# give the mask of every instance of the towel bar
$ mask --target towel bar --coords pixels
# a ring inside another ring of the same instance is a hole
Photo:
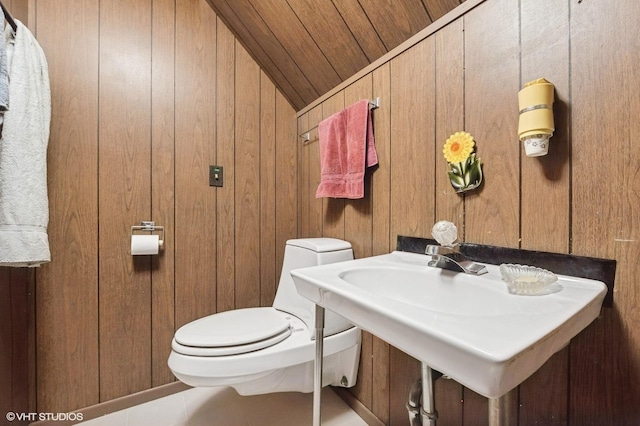
[[[380,97],[376,97],[374,100],[370,100],[369,103],[369,108],[370,110],[375,109],[380,107]]]
[[[380,107],[380,97],[376,97],[375,99],[369,101],[368,105],[370,110],[372,110]],[[303,142],[309,142],[311,137],[310,132],[307,132],[300,135],[299,136]]]

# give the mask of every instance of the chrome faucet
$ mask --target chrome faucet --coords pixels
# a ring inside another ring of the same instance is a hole
[[[459,246],[455,242],[457,239],[457,228],[453,223],[446,221],[439,221],[432,227],[432,235],[440,245],[427,245],[425,254],[432,256],[432,260],[428,262],[428,266],[451,270],[470,274],[479,275],[486,273],[488,269],[483,265],[475,263],[465,257],[459,250]]]
[[[457,246],[453,247],[448,247],[436,245],[427,245],[425,252],[426,255],[431,255],[432,260],[428,262],[428,266],[476,275],[487,273],[487,269],[484,265],[476,263],[466,258],[459,250]]]

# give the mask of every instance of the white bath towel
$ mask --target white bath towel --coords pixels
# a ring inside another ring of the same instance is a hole
[[[30,31],[20,21],[15,20],[17,25],[16,38],[9,42],[8,49],[11,108],[5,113],[3,130],[0,142],[0,266],[38,266],[42,263],[50,261],[50,254],[47,230],[49,216],[47,186],[47,165],[46,158],[50,127],[51,107],[51,98],[47,62],[43,51]]]

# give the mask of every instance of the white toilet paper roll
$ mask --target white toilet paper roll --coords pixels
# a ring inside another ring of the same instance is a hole
[[[159,235],[155,234],[150,235],[132,235],[131,240],[131,255],[155,255],[159,253]]]

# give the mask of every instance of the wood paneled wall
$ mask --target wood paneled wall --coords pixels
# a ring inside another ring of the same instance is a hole
[[[12,411],[66,412],[174,381],[166,363],[174,330],[197,317],[237,307],[270,305],[273,301],[286,239],[296,237],[296,134],[295,111],[219,19],[205,0],[88,0],[29,1],[30,26],[45,51],[49,64],[53,104],[49,155],[50,241],[53,261],[34,272],[0,270],[0,320],[18,313],[13,301],[31,297],[31,302],[20,305],[34,310],[35,321],[1,328],[0,372],[3,383],[11,362],[14,387],[6,391],[15,398],[26,392],[34,402],[30,407],[7,400],[2,383],[2,407]],[[150,219],[165,227],[165,248],[160,256],[130,256],[130,227]],[[29,331],[36,334],[37,349],[30,353],[5,353],[5,339],[29,338]],[[209,187],[209,164],[224,166],[224,187]],[[25,369],[35,364],[35,382]],[[35,282],[35,297],[26,291],[30,283]]]
[[[603,2],[560,2],[549,0],[487,0],[455,21],[348,82],[298,114],[298,133],[311,132],[311,143],[299,143],[299,236],[322,235],[344,238],[353,243],[357,258],[393,250],[397,234],[427,237],[435,220],[446,219],[457,223],[467,242],[617,259],[618,267],[613,308],[606,308],[598,319],[516,390],[511,409],[511,425],[634,425],[640,423],[640,291],[634,276],[640,254],[638,221],[640,202],[635,181],[640,160],[640,146],[633,141],[640,128],[634,113],[640,108],[637,42],[640,30],[633,22],[640,14],[640,5],[634,0],[619,1],[614,10]],[[317,124],[328,115],[359,99],[380,96],[382,106],[373,112],[380,166],[368,175],[365,199],[356,201],[314,199],[319,178]],[[365,333],[359,383],[351,392],[387,425],[409,424],[405,408],[410,384],[419,377],[419,362]],[[543,76],[556,86],[556,129],[548,156],[537,158],[526,158],[517,137],[517,93],[524,83]],[[454,193],[446,176],[442,147],[448,135],[462,129],[474,135],[486,178],[482,188],[463,196]],[[440,425],[487,425],[488,400],[449,380],[438,380],[435,393]]]
[[[172,381],[166,363],[171,337],[177,326],[207,313],[245,306],[269,305],[273,299],[285,240],[293,236],[335,236],[352,241],[358,258],[394,249],[396,234],[427,236],[434,220],[449,219],[460,225],[465,241],[618,259],[614,306],[517,389],[513,413],[519,425],[634,425],[640,422],[640,301],[635,266],[638,255],[640,202],[635,185],[640,152],[634,138],[640,131],[634,114],[640,107],[637,50],[639,5],[635,0],[623,0],[613,8],[603,2],[558,2],[550,0],[488,0],[455,21],[298,115],[297,133],[312,132],[311,143],[295,141],[296,117],[291,107],[203,0],[108,1],[102,0],[4,0],[14,15],[28,24],[45,50],[50,68],[53,108],[49,154],[50,237],[53,261],[36,271],[1,269],[0,278],[0,409],[62,413]],[[366,198],[358,201],[316,200],[314,196],[320,174],[316,126],[321,120],[358,99],[380,96],[383,103],[373,114],[380,166],[367,177]],[[418,362],[373,336],[365,333],[359,382],[352,393],[388,425],[407,425],[406,403],[408,387],[419,375]],[[544,76],[556,85],[556,130],[549,155],[537,159],[525,157],[517,140],[517,92],[524,82]],[[449,133],[463,129],[475,136],[486,179],[480,190],[464,196],[454,194],[446,178],[441,147]],[[451,381],[439,380],[436,391],[440,425],[486,424],[487,400]],[[166,248],[160,257],[134,259],[128,254],[129,226],[149,218],[166,227]],[[225,187],[208,187],[208,165],[224,165]]]

